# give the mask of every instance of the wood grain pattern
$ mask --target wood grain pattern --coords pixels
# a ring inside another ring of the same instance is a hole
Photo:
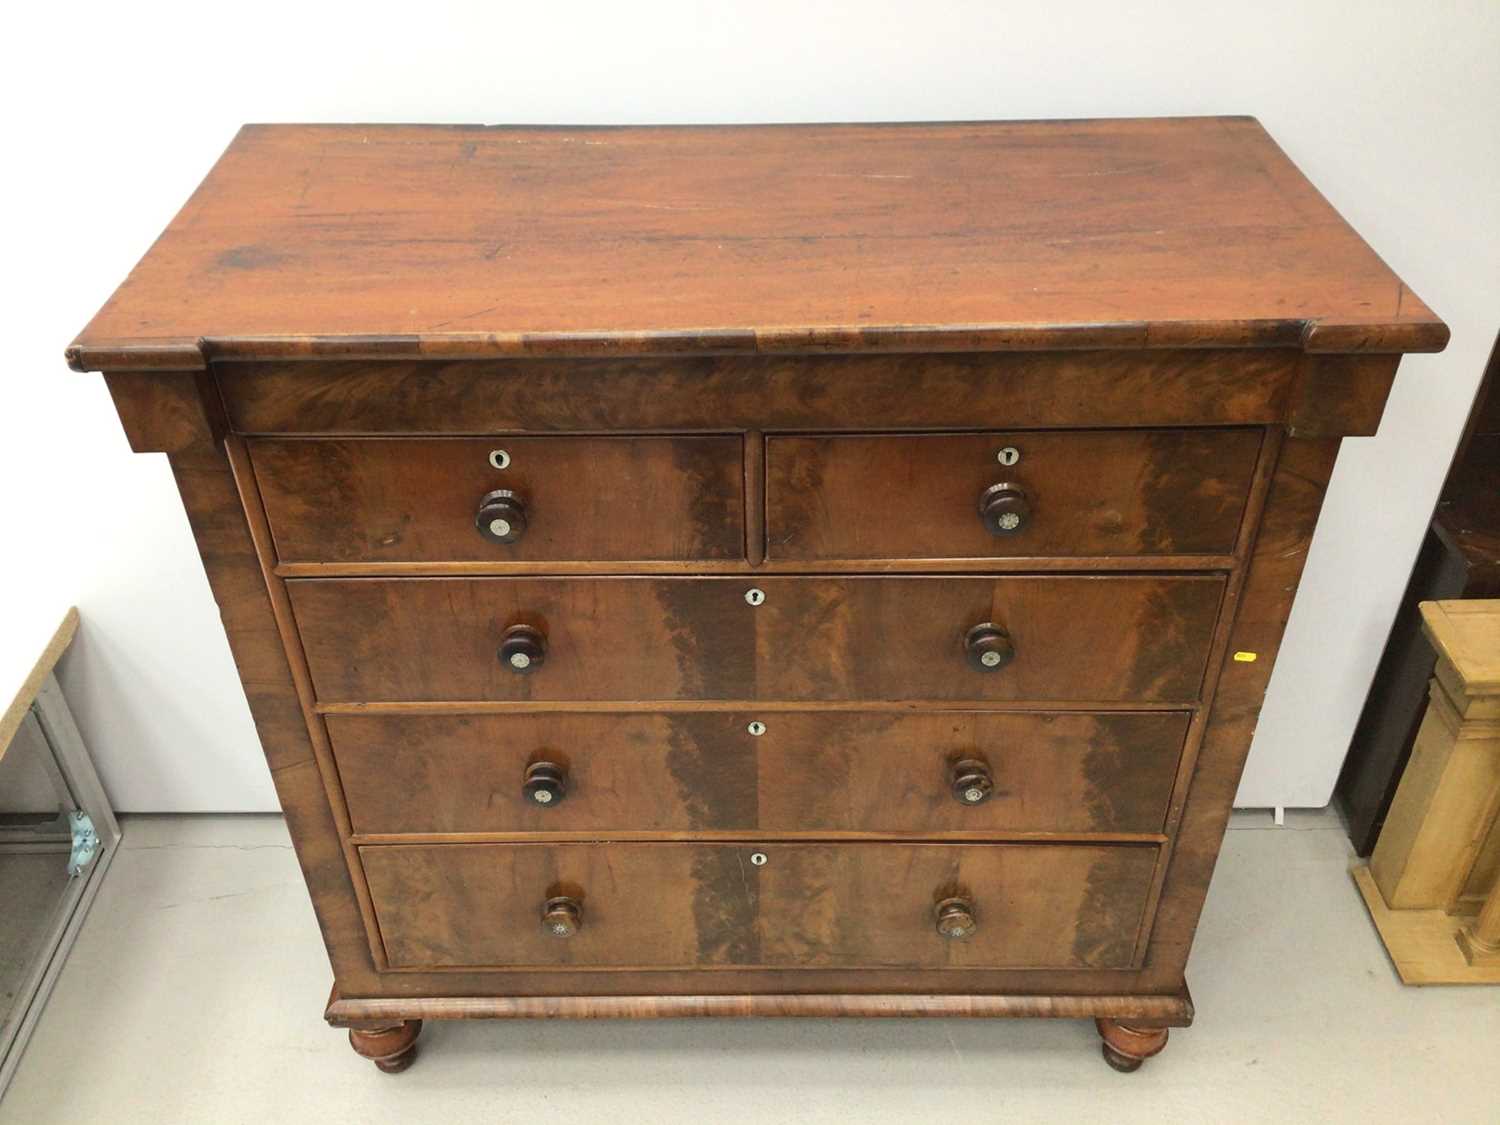
[[[688,351],[969,350],[1049,347],[1263,345],[1341,352],[1441,349],[1448,331],[1337,215],[1252,118],[889,125],[506,129],[465,126],[245,126],[166,232],[68,351],[81,370],[149,363],[197,348],[203,357],[679,353]]]
[[[882,558],[982,558],[998,556],[1227,555],[1233,551],[1261,441],[1261,431],[1204,429],[1167,431],[1005,432],[960,435],[854,436],[773,436],[767,443],[767,558],[782,561]],[[983,489],[1004,481],[1022,491],[1031,510],[1024,526],[1008,536],[989,533],[975,506]],[[996,460],[999,450],[1014,449],[1020,459],[1008,468]]]
[[[1442,599],[1500,597],[1500,337],[1498,333],[1440,493],[1437,508],[1417,555],[1333,793],[1358,855],[1371,854],[1411,751],[1424,706],[1434,655],[1420,628],[1419,602]],[[1494,862],[1477,866],[1466,894],[1482,899],[1487,888],[1500,882],[1500,827],[1485,850]],[[1477,885],[1472,880],[1482,872],[1488,878]]]
[[[650,437],[530,438],[498,435],[481,439],[258,440],[248,443],[281,562],[517,561],[718,560],[744,557],[744,478],[740,437]],[[484,539],[474,527],[481,498],[496,488],[516,492],[524,504],[528,525],[518,542],[499,544]],[[489,455],[499,449],[510,456],[506,470],[493,468]]]
[[[1247,506],[1248,511],[1235,552],[1236,562],[1228,576],[1208,660],[1210,669],[1219,669],[1218,674],[1208,676],[1199,706],[1192,713],[1167,818],[1167,841],[1161,852],[1146,918],[1154,920],[1159,901],[1164,891],[1176,838],[1184,816],[1191,783],[1217,697],[1223,667],[1231,651],[1230,645],[1261,521],[1265,514],[1285,440],[1285,430],[1274,428],[1267,431],[1251,487]],[[1149,921],[1139,936],[1139,949],[1149,952],[1152,929]],[[1236,663],[1257,662],[1260,654],[1242,652]]]
[[[1459,902],[1465,907],[1482,903],[1496,890],[1500,890],[1500,810],[1497,815],[1487,836],[1478,849],[1478,855],[1470,871],[1468,880],[1459,896]]]
[[[222,407],[210,377],[203,374],[187,375],[149,371],[133,372],[105,374],[105,380],[121,424],[133,451],[171,453],[211,444],[223,436],[226,427]]]
[[[423,1024],[419,1019],[376,1028],[350,1028],[348,1041],[356,1054],[373,1062],[378,1069],[386,1073],[398,1073],[408,1068],[415,1060],[417,1053],[416,1041]]]
[[[1435,908],[1456,913],[1488,835],[1500,819],[1500,698],[1500,688],[1492,687],[1468,695],[1456,693],[1440,674],[1432,681],[1427,709],[1368,868],[1387,905],[1393,909]],[[1430,609],[1435,605],[1483,607],[1487,602],[1474,600],[1448,603],[1423,603],[1424,618],[1431,624]],[[1476,662],[1456,670],[1466,688],[1468,672],[1484,672],[1484,664]],[[1448,666],[1450,648],[1439,642],[1439,671]],[[1463,637],[1478,642],[1481,650],[1493,644],[1482,637]],[[1500,620],[1493,609],[1487,615],[1492,623]],[[1489,703],[1490,716],[1483,715],[1484,703]]]
[[[274,621],[286,655],[292,682],[335,827],[338,832],[376,967],[383,968],[383,950],[377,939],[373,909],[350,836],[348,814],[337,779],[336,766],[325,726],[316,710],[316,700],[306,662],[299,643],[285,584],[271,573],[274,555],[269,528],[243,440],[232,434],[223,445],[236,484],[257,562],[263,575]]]
[[[1197,698],[1224,581],[1220,577],[1183,575],[1166,577],[838,578],[672,578],[298,579],[286,583],[320,701],[783,699],[787,700],[1131,700],[1185,703]],[[1008,629],[1019,656],[992,674],[971,669],[963,645],[966,629],[988,620]],[[547,661],[531,675],[516,675],[497,661],[496,650],[507,628],[520,621],[547,635]],[[764,589],[765,603],[751,607],[744,597],[750,588]]]
[[[1470,984],[1500,985],[1500,965],[1470,964],[1460,940],[1470,920],[1470,916],[1451,914],[1443,909],[1393,909],[1387,905],[1368,867],[1361,863],[1350,872],[1401,982],[1410,985]]]
[[[228,636],[307,884],[343,1004],[368,1014],[368,1005],[411,1005],[436,1018],[466,1010],[541,1014],[548,1011],[578,1015],[649,1013],[625,997],[660,996],[656,1011],[666,1014],[751,1012],[830,1013],[829,1002],[785,996],[786,973],[778,969],[721,970],[712,979],[728,1000],[703,1003],[703,976],[695,970],[533,973],[522,971],[376,973],[337,831],[325,796],[234,481],[222,449],[200,448],[172,456],[172,465]],[[876,970],[799,970],[796,980],[811,994],[847,994],[851,1014],[867,1003],[857,994],[902,995],[905,1008],[919,1014],[1098,1014],[1091,1005],[1113,1006],[1107,997],[1134,988],[1138,973],[1126,970],[969,970],[955,993],[930,1001],[923,998],[955,990],[953,975],[943,970]],[[1180,979],[1176,991],[1113,1002],[1129,1017],[1159,1008],[1184,1013]]]
[[[377,984],[361,988],[360,996],[396,999],[442,996],[499,999],[532,998],[622,997],[649,994],[667,997],[695,997],[707,992],[751,997],[796,993],[819,994],[940,996],[952,998],[1010,994],[1078,998],[1135,991],[1142,995],[1171,995],[1171,987],[1159,990],[1145,983],[1143,969],[1010,969],[968,968],[961,975],[942,968],[809,968],[803,969],[718,967],[707,978],[701,969],[555,968],[545,972],[496,966],[468,969],[396,970],[381,973]]]
[[[535,968],[610,966],[662,967],[771,966],[793,969],[828,967],[1121,967],[1129,962],[1155,858],[1155,848],[1019,845],[615,844],[515,844],[363,847],[361,851],[390,961],[396,967],[503,965]],[[972,898],[981,925],[969,940],[947,940],[935,932],[933,904],[955,892]],[[582,903],[584,925],[571,939],[552,938],[538,925],[542,903],[560,893]]]
[[[1156,573],[1229,571],[1237,564],[1233,555],[1120,555],[1116,556],[1034,556],[951,559],[926,558],[799,561],[763,561],[756,566],[745,559],[716,562],[661,561],[592,563],[585,561],[530,562],[400,562],[290,563],[276,565],[272,571],[281,578],[560,576],[588,576],[603,572],[613,576],[640,575],[736,575],[753,582],[757,574],[844,574],[865,576],[909,573],[972,576],[995,574]]]
[[[1098,1018],[1095,1023],[1102,1040],[1103,1057],[1114,1070],[1128,1073],[1138,1070],[1144,1062],[1162,1051],[1168,1042],[1169,1032],[1166,1027],[1147,1027],[1130,1024],[1114,1019]]]
[[[959,832],[1160,833],[1187,721],[1183,713],[807,712],[763,715],[764,734],[749,733],[758,712],[562,713],[539,715],[331,715],[326,718],[355,832],[364,834],[517,832],[724,831],[807,834],[828,830],[923,834]],[[995,777],[995,794],[982,804],[966,807],[950,792],[950,763],[970,755],[984,759]],[[521,794],[525,766],[538,759],[560,764],[566,773],[566,797],[541,808]]]
[[[363,919],[306,724],[230,464],[222,447],[206,445],[188,448],[170,456],[171,465],[241,681],[308,889],[335,977],[352,994],[376,990],[378,980]]]
[[[1500,600],[1486,599],[1426,601],[1419,607],[1425,630],[1438,654],[1441,668],[1443,660],[1452,666],[1464,696],[1474,697],[1500,695]]]
[[[422,1018],[906,1014],[1094,1016],[1127,1066],[1192,1017],[1182,972],[1339,441],[1376,428],[1401,351],[1442,348],[1448,331],[1340,220],[1252,120],[1213,120],[640,130],[276,126],[247,128],[147,258],[68,352],[74,367],[104,369],[134,448],[168,450],[322,927],[337,985],[328,1012],[370,1057],[400,1066]],[[503,559],[472,528],[478,495],[499,482],[480,455],[503,439],[537,519]],[[1017,445],[1036,520],[1013,542],[979,531],[977,493],[996,474],[993,439]],[[545,812],[520,802],[520,777],[545,754],[571,789]],[[530,627],[531,675],[504,671],[495,650],[512,626]],[[964,635],[982,621],[1005,630],[982,643],[1009,664],[983,672]],[[582,929],[564,942],[541,935],[543,902],[556,917]],[[958,755],[968,787],[996,794],[968,808],[952,795]]]
[[[1496,883],[1492,888],[1474,921],[1460,932],[1459,940],[1467,960],[1473,968],[1487,968],[1500,971],[1500,883]]]
[[[1339,439],[1289,439],[1283,442],[1235,605],[1226,608],[1233,621],[1201,743],[1190,764],[1185,804],[1168,856],[1165,880],[1151,933],[1142,987],[1169,988],[1180,984],[1210,878],[1218,856],[1261,707],[1337,455]],[[1235,661],[1233,652],[1256,653],[1255,661]]]
[[[1338,355],[1306,358],[1294,387],[1287,419],[1287,432],[1293,437],[1364,436],[1375,434],[1399,365],[1400,355]]]
[[[1324,385],[1306,375],[1332,362],[1361,364],[1357,357],[1308,357],[1289,350],[1194,349],[896,355],[713,356],[652,359],[223,363],[213,370],[236,429],[249,433],[346,434],[417,434],[637,430],[940,429],[1267,424],[1286,420],[1294,388]]]
[[[332,1026],[343,1027],[362,1022],[388,1021],[400,1013],[423,1019],[646,1019],[691,1017],[1016,1018],[1116,1018],[1159,1021],[1167,1026],[1189,1026],[1195,1012],[1188,992],[1168,995],[1071,995],[1008,994],[940,995],[909,993],[782,994],[478,997],[439,996],[392,999],[343,997],[336,989],[326,1008],[325,1017]],[[722,974],[713,979],[722,984]]]

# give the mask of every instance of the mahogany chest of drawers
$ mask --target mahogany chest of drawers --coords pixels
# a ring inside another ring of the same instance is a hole
[[[67,353],[74,368],[103,371],[133,448],[169,454],[313,898],[336,981],[326,1017],[386,1071],[407,1065],[427,1018],[845,1014],[1095,1017],[1113,1065],[1134,1068],[1192,1016],[1183,967],[1340,438],[1374,433],[1401,353],[1441,349],[1448,331],[1341,220],[1250,118],[1059,123],[629,129],[269,126],[245,128],[170,227]]]

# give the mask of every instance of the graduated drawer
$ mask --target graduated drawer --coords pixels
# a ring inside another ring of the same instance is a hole
[[[657,831],[944,833],[957,831],[1071,834],[1161,832],[1187,722],[1183,712],[954,712],[565,712],[511,715],[329,715],[328,727],[355,832],[368,834]]]
[[[744,557],[744,444],[739,436],[683,436],[679,437],[535,437],[252,440],[248,446],[280,562],[713,561]],[[508,508],[491,510],[494,518],[479,517],[482,500],[497,490],[513,493]],[[481,523],[514,538],[503,543],[483,534]]]
[[[855,577],[657,578],[299,579],[286,583],[317,694],[321,701],[397,701],[765,699],[770,700],[988,700],[1193,701],[1199,693],[1223,586],[1220,576]],[[975,626],[990,623],[1008,634],[1015,658],[991,669],[978,666],[967,640]],[[536,641],[524,675],[499,656],[519,630],[532,630]]]
[[[360,848],[384,948],[392,968],[596,966],[658,968],[697,966],[1003,968],[1125,968],[1131,964],[1157,855],[1153,846],[1008,845],[612,843],[604,844],[379,845]],[[977,925],[968,938],[945,938],[937,930],[936,907],[957,898]],[[554,920],[570,909],[559,898],[571,903],[578,929],[567,938],[543,930],[542,915],[551,901]]]
[[[981,559],[1002,557],[1224,555],[1234,550],[1261,443],[1260,431],[1229,429],[1177,429],[939,435],[821,435],[769,437],[766,448],[766,557],[777,561],[885,559]],[[981,509],[985,497],[992,506],[988,524]]]

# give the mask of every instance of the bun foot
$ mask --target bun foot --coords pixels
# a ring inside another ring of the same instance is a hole
[[[1096,1019],[1096,1027],[1103,1041],[1102,1051],[1105,1061],[1115,1070],[1126,1073],[1138,1070],[1146,1060],[1162,1051],[1168,1041],[1169,1029],[1165,1027],[1138,1027],[1107,1019]]]
[[[416,1058],[416,1041],[422,1026],[422,1020],[408,1020],[388,1026],[370,1029],[350,1029],[349,1034],[350,1045],[357,1054],[372,1061],[379,1070],[388,1073],[397,1073],[409,1067]]]

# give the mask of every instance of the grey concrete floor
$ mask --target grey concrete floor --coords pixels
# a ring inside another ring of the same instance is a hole
[[[45,943],[68,885],[68,851],[21,853],[0,851],[0,1031],[21,1012],[12,1012],[12,1006],[38,952]]]
[[[1239,814],[1229,836],[1188,972],[1199,1018],[1138,1074],[1118,1075],[1103,1066],[1092,1027],[1084,1022],[812,1020],[428,1024],[418,1064],[401,1076],[380,1075],[319,1020],[330,978],[283,824],[274,817],[128,818],[119,853],[0,1111],[0,1123],[220,1123],[453,1122],[924,1122],[932,1120],[1082,1122],[1500,1122],[1500,989],[1404,989],[1396,980],[1346,872],[1351,853],[1335,821],[1325,814],[1296,815],[1280,830],[1261,814]]]

